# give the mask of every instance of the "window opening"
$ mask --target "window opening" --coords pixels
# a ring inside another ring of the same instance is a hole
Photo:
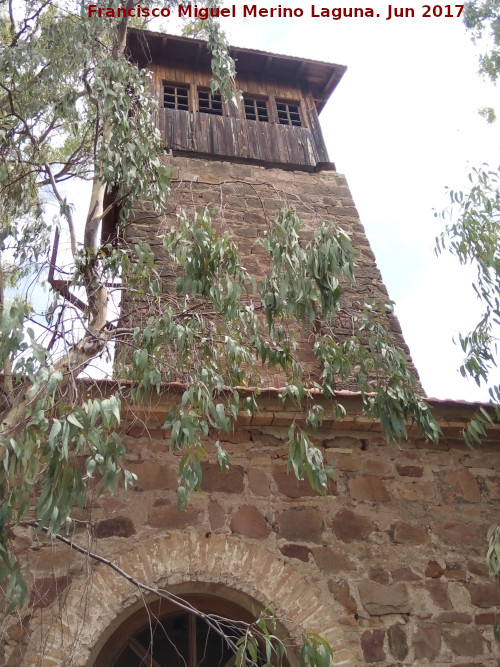
[[[258,99],[246,96],[243,97],[244,103],[245,115],[247,120],[258,120],[263,122],[267,122],[269,121],[267,104],[266,100]]]
[[[302,126],[299,109],[299,102],[277,102],[277,106],[278,118],[280,124],[298,126]]]
[[[166,84],[164,87],[163,107],[180,110],[189,110],[188,93],[188,87],[174,86]]]
[[[222,116],[222,101],[220,93],[213,93],[207,90],[198,90],[198,96],[199,110],[200,112],[209,113],[214,115],[218,115]]]
[[[93,663],[93,667],[234,667],[235,655],[223,637],[201,618],[177,607],[166,600],[158,599],[148,603],[146,607],[141,605],[120,624],[102,647]],[[218,596],[195,593],[184,593],[182,597],[206,614],[214,614],[225,635],[235,642],[244,634],[244,626],[239,621],[250,622],[254,619],[254,615],[234,602]],[[260,646],[257,667],[266,664],[264,645]],[[283,663],[284,667],[289,667],[289,663],[285,656]]]
[[[155,620],[152,626],[147,626],[130,638],[118,657],[113,663],[113,667],[142,667],[146,665],[156,667],[234,667],[235,661],[235,654],[227,645],[226,641],[204,621],[191,614],[180,614]],[[231,626],[221,623],[230,638],[236,640],[239,636]],[[264,664],[265,659],[257,661],[259,665]]]

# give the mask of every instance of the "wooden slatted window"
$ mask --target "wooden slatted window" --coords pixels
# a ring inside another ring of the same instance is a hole
[[[189,110],[188,87],[165,84],[163,91],[163,106],[166,108],[181,110]]]
[[[249,96],[243,96],[244,103],[245,115],[247,120],[258,120],[264,122],[268,122],[269,120],[267,104],[266,100],[254,98]]]
[[[222,101],[221,94],[215,93],[210,92],[212,91],[199,89],[198,92],[198,98],[199,110],[200,112],[209,113],[215,115],[223,116]]]
[[[276,107],[277,105],[278,119],[280,124],[287,125],[298,126],[302,126],[299,108],[299,102],[294,101],[292,102],[277,102]]]

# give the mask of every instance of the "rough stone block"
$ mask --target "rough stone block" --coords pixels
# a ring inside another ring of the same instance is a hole
[[[295,508],[283,511],[277,514],[277,520],[279,527],[278,537],[292,541],[311,542],[321,543],[321,535],[323,528],[323,522],[322,513],[316,508]]]
[[[433,560],[430,560],[426,568],[425,572],[425,576],[431,578],[439,578],[443,575],[444,571],[440,564]]]
[[[244,471],[242,466],[236,465],[230,465],[228,470],[221,470],[219,464],[205,462],[202,463],[202,487],[203,491],[232,493],[242,493],[244,486]]]
[[[59,577],[50,577],[37,579],[33,582],[29,604],[29,608],[44,608],[50,605],[67,587],[71,581],[68,576],[61,576]]]
[[[151,462],[147,462],[140,464],[128,464],[127,467],[129,471],[137,475],[137,480],[134,487],[140,490],[145,491],[160,489],[177,489],[178,484],[177,479],[177,473],[169,466]]]
[[[485,483],[487,492],[490,500],[496,501],[500,500],[500,479],[498,477],[494,479],[490,478],[486,478]]]
[[[152,507],[148,512],[148,523],[152,526],[159,528],[176,529],[182,529],[196,525],[200,512],[193,508],[183,511],[178,509],[177,506],[170,505],[162,507]]]
[[[219,506],[221,505],[215,501],[211,501],[209,504],[208,510],[210,525],[212,530],[218,530],[225,526],[226,520],[226,513],[223,507]]]
[[[359,456],[351,454],[344,454],[339,456],[338,460],[335,464],[331,456],[334,454],[334,450],[327,450],[326,455],[327,459],[330,464],[334,465],[336,470],[340,471],[351,472],[358,472],[361,468],[361,461]]]
[[[327,547],[318,547],[312,549],[313,556],[319,568],[327,573],[334,574],[344,571],[353,570],[355,566],[349,558],[343,553]]]
[[[375,616],[379,616],[389,614],[395,614],[410,613],[411,606],[406,585],[401,583],[390,585],[383,585],[373,581],[365,580],[360,583],[358,587],[361,601],[363,606],[370,615]]]
[[[446,568],[444,572],[444,576],[448,579],[465,581],[466,579],[466,571],[462,569],[450,569]]]
[[[471,524],[467,524],[457,521],[444,521],[442,522],[435,522],[431,524],[432,532],[438,536],[443,541],[448,544],[461,546],[476,542],[478,535],[478,530],[477,526]]]
[[[454,496],[458,499],[470,502],[481,502],[481,495],[476,477],[467,469],[456,471],[449,471],[444,474],[442,484],[444,497],[449,497],[452,502]],[[448,496],[445,494],[448,487]]]
[[[482,613],[484,614],[479,614],[475,616],[474,621],[476,625],[484,625],[488,626],[493,627],[496,619],[496,613]]]
[[[309,496],[319,496],[318,492],[313,489],[307,479],[302,480],[298,480],[292,471],[287,471],[285,466],[275,466],[273,469],[273,477],[280,493],[290,498],[297,498]],[[328,493],[332,495],[337,495],[336,482],[330,479],[328,482]]]
[[[384,629],[376,629],[372,631],[366,630],[361,636],[361,645],[363,652],[364,659],[366,663],[375,663],[385,661],[386,655],[383,648],[385,633]]]
[[[270,480],[267,474],[262,470],[258,468],[250,468],[248,471],[248,477],[250,490],[254,495],[259,496],[268,496],[270,492]]]
[[[355,614],[357,611],[357,605],[356,601],[352,595],[350,590],[349,583],[343,579],[336,580],[328,580],[328,588],[334,597],[346,610],[350,614]]]
[[[428,536],[425,530],[420,526],[414,525],[401,521],[396,524],[394,532],[394,541],[398,543],[407,544],[423,545],[428,543]]]
[[[479,631],[472,627],[463,626],[452,630],[443,630],[443,637],[445,642],[457,656],[467,656],[471,657],[475,656],[482,655],[484,651],[484,645],[482,637]]]
[[[470,595],[471,602],[474,606],[482,608],[487,608],[500,605],[500,591],[496,583],[490,582],[492,583],[470,583],[466,585],[466,587]]]
[[[389,462],[386,458],[381,457],[375,458],[368,459],[364,461],[363,469],[365,473],[379,474],[388,472],[391,470],[391,466]]]
[[[433,625],[422,623],[418,623],[418,628],[413,638],[412,646],[414,651],[414,655],[417,660],[424,660],[433,661],[439,653],[441,644],[441,635],[439,629]]]
[[[411,482],[401,481],[393,481],[390,485],[390,490],[393,498],[397,499],[413,501],[431,501],[435,499],[435,488],[433,483],[429,481],[415,481]]]
[[[303,545],[291,544],[285,544],[279,549],[284,556],[297,559],[307,563],[309,560],[309,554],[312,552],[309,548]]]
[[[421,478],[423,475],[424,469],[418,466],[402,465],[396,464],[396,469],[399,475],[402,476]]]
[[[365,476],[360,476],[349,480],[349,489],[351,496],[354,500],[362,500],[369,501],[386,502],[390,501],[390,497],[384,484],[380,478],[372,475]]]
[[[31,588],[31,594],[29,604],[28,606],[33,609],[48,607],[69,585],[71,581],[70,577],[63,576],[65,577],[44,577],[40,579],[35,579]]]
[[[381,584],[387,585],[391,582],[391,578],[389,572],[383,567],[379,565],[376,565],[369,568],[368,573],[368,578]]]
[[[95,537],[99,539],[113,537],[122,537],[126,538],[136,533],[136,532],[133,522],[129,517],[118,516],[112,518],[106,519],[98,522],[95,527]]]
[[[490,573],[489,569],[485,563],[481,561],[481,562],[470,560],[468,560],[466,564],[468,570],[471,574],[482,577],[489,577]]]
[[[408,653],[408,644],[406,634],[403,628],[400,624],[395,624],[388,629],[388,639],[390,652],[396,660],[404,660]]]
[[[336,514],[331,523],[334,532],[338,538],[344,542],[349,543],[353,541],[363,541],[367,539],[371,533],[376,530],[375,523],[369,519],[360,515],[349,509],[344,508]]]
[[[271,529],[264,516],[260,513],[258,509],[251,505],[242,505],[237,511],[231,519],[230,526],[232,532],[241,534],[251,538],[260,539],[265,539],[270,534]]]
[[[475,476],[467,469],[456,471],[456,475],[464,500],[470,502],[481,502],[481,493]]]
[[[453,606],[450,599],[448,595],[448,586],[446,583],[435,580],[425,582],[425,588],[429,593],[433,601],[436,605],[442,609],[447,610],[452,610]]]

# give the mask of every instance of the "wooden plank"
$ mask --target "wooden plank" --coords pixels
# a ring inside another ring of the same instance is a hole
[[[173,144],[173,135],[172,120],[171,115],[167,109],[161,109],[161,115],[163,116],[164,130],[163,129],[165,140],[165,145],[169,148],[171,148]]]
[[[241,136],[239,130],[240,120],[232,117],[228,117],[226,123],[227,141],[232,151],[228,154],[237,157],[241,157]]]
[[[301,128],[300,135],[300,144],[302,163],[305,164],[315,164],[316,160],[315,160],[312,136],[309,129]]]
[[[232,120],[234,120],[229,116],[218,119],[222,121],[221,126],[221,140],[223,148],[223,155],[233,157],[238,155],[237,149],[237,145],[235,139],[233,135]]]
[[[326,146],[323,137],[316,108],[312,94],[309,92],[304,93],[303,108],[307,117],[315,152],[316,162],[329,162],[329,158]]]
[[[255,145],[257,156],[261,159],[268,161],[269,159],[269,152],[268,147],[265,140],[264,131],[262,127],[262,123],[258,121],[248,121],[253,124],[255,132]]]
[[[254,159],[258,158],[258,144],[256,136],[255,127],[255,121],[247,120],[246,122],[248,150],[248,157]]]
[[[240,156],[244,158],[249,157],[249,150],[248,127],[248,122],[245,118],[244,120],[239,120],[237,126],[237,132],[239,136],[240,142]]]
[[[129,648],[140,658],[143,663],[148,665],[151,667],[162,667],[154,658],[149,651],[144,648],[133,636],[128,643]]]
[[[181,140],[182,146],[191,151],[190,121],[189,112],[182,110],[176,111],[178,112],[181,128]]]
[[[300,140],[298,134],[298,128],[291,126],[282,126],[285,131],[285,135],[287,139],[287,144],[289,149],[290,157],[290,162],[293,164],[303,164],[302,156],[302,152],[299,145]]]
[[[277,161],[281,163],[288,163],[290,159],[289,151],[286,139],[283,134],[281,125],[272,125],[273,131],[275,135],[275,139],[277,148]]]
[[[207,149],[205,143],[203,120],[198,112],[194,112],[193,115],[193,128],[194,132],[193,143],[193,150],[197,152],[207,152]]]
[[[211,127],[212,141],[211,153],[215,155],[222,155],[223,153],[222,139],[221,135],[222,131],[222,124],[223,118],[216,115],[209,115]]]
[[[257,121],[259,131],[259,139],[261,154],[266,161],[275,162],[278,155],[277,146],[275,139],[275,135],[268,123]]]
[[[168,147],[170,145],[167,141],[168,137],[167,138],[166,117],[165,109],[159,108],[157,113],[158,123],[158,128],[163,140],[164,145]]]

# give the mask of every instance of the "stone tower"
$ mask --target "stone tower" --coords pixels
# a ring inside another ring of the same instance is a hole
[[[174,174],[168,212],[161,223],[151,217],[147,202],[136,209],[133,224],[128,227],[128,241],[144,240],[154,246],[157,258],[161,260],[161,241],[157,238],[159,226],[169,227],[181,209],[191,215],[211,205],[220,228],[228,230],[238,244],[244,265],[257,278],[264,277],[267,267],[266,252],[252,241],[265,233],[281,208],[294,206],[302,222],[305,239],[323,222],[332,221],[348,233],[356,250],[356,286],[344,290],[342,308],[337,319],[335,333],[339,339],[353,333],[353,320],[368,297],[382,307],[389,298],[344,176],[338,174],[328,155],[318,116],[346,71],[345,66],[245,49],[231,49],[237,66],[236,87],[243,94],[237,106],[210,91],[210,57],[203,41],[136,30],[131,33],[129,44],[133,59],[151,71],[154,91],[158,101],[158,124]],[[398,345],[409,355],[397,318],[389,314],[389,325]],[[302,361],[306,363],[314,357],[305,340],[301,344]],[[168,282],[168,273],[166,269],[162,278]],[[276,377],[272,386],[280,386]],[[343,388],[354,389],[348,382]]]

